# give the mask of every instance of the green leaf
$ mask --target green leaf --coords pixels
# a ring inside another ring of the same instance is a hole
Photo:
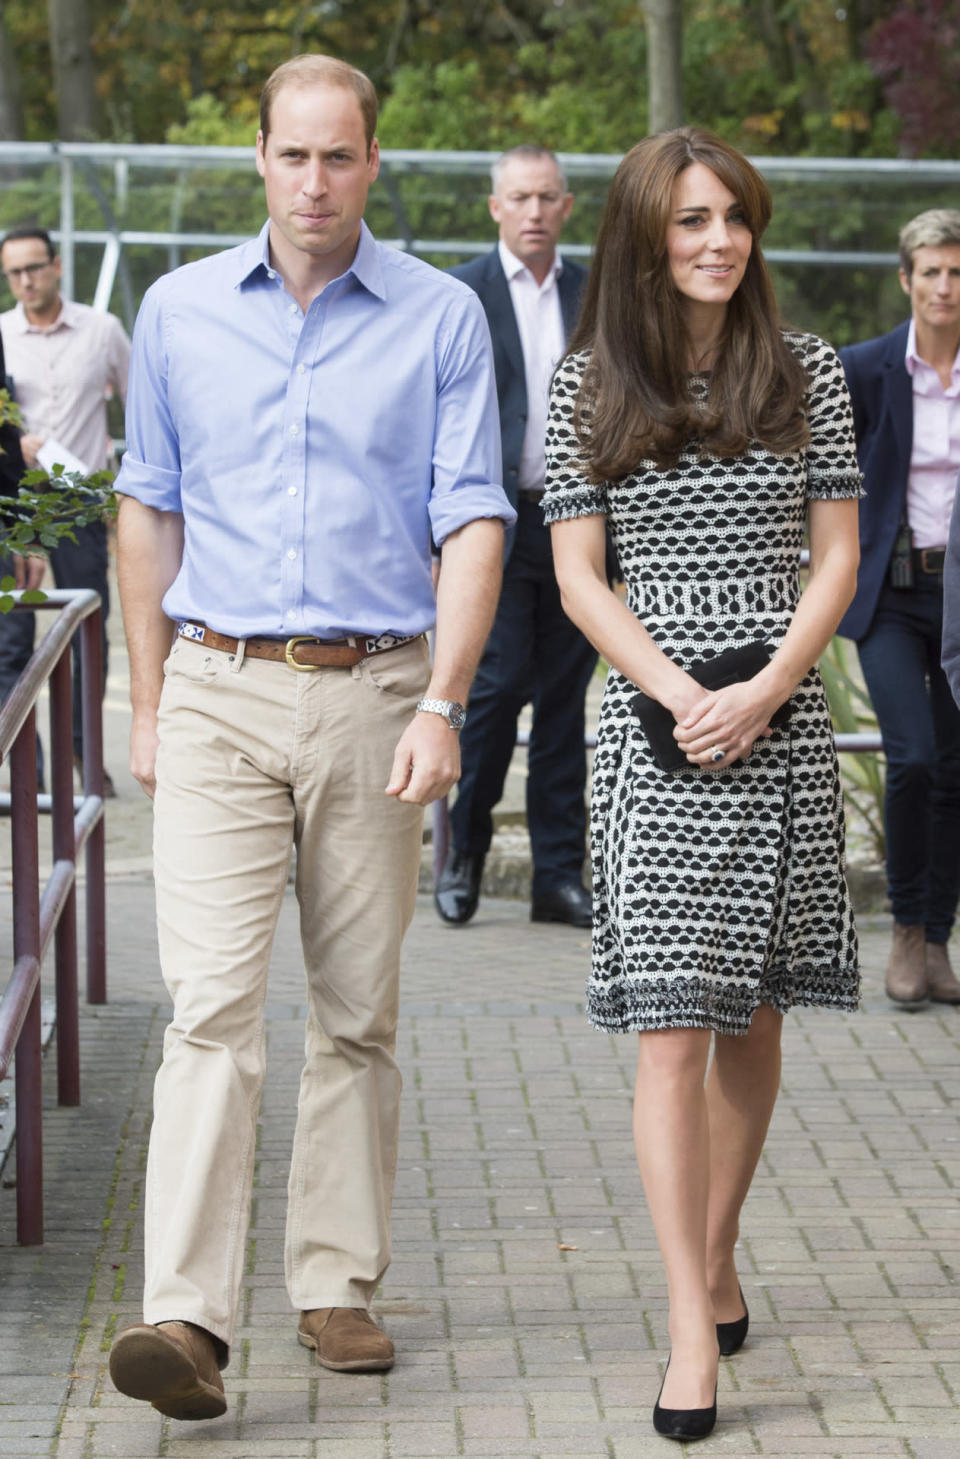
[[[0,579],[0,592],[8,593],[16,588],[16,579],[12,576],[8,575]]]
[[[21,593],[20,600],[23,603],[33,605],[39,604],[47,601],[47,594],[41,589],[34,588],[25,590]]]

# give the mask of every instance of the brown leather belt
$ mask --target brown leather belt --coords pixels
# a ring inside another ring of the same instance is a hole
[[[946,553],[946,547],[936,546],[936,547],[916,548],[912,550],[913,563],[916,570],[926,574],[943,575]]]
[[[215,632],[205,625],[191,622],[180,622],[177,628],[178,637],[235,656],[243,646],[243,655],[283,663],[298,671],[308,671],[326,667],[352,667],[364,659],[376,654],[390,651],[421,638],[422,634],[403,636],[389,634],[371,635],[357,635],[337,640],[322,640],[307,636],[298,636],[287,639],[264,637],[253,637],[242,640]]]

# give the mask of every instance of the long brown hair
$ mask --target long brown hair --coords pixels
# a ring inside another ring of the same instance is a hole
[[[569,352],[586,351],[590,356],[575,409],[575,426],[593,481],[622,478],[646,457],[662,468],[675,465],[682,449],[695,439],[702,452],[721,456],[742,455],[751,439],[778,453],[800,448],[809,438],[802,405],[806,374],[780,332],[779,311],[769,273],[758,244],[771,216],[771,196],[765,181],[744,156],[722,139],[700,128],[684,127],[641,140],[624,158],[611,182],[582,310]],[[671,277],[665,242],[677,177],[696,161],[705,164],[737,198],[754,241],[742,281],[727,306],[724,328],[705,404],[690,396],[688,363],[690,344],[681,295]]]

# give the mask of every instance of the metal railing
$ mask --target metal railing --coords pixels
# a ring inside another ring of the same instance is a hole
[[[432,808],[432,861],[435,881],[439,876],[447,857],[450,843],[450,817],[448,796],[434,802]],[[882,740],[879,732],[835,733],[835,743],[838,753],[883,752]],[[516,747],[526,747],[529,742],[529,730],[518,729]],[[585,750],[596,749],[597,739],[596,734],[587,733],[584,738]]]
[[[200,251],[211,252],[243,241],[256,231],[265,213],[251,147],[0,141],[0,204],[8,193],[7,226],[33,217],[48,224],[61,249],[64,294],[91,299],[97,309],[109,309],[115,288],[120,292],[119,310],[130,328],[146,282]],[[752,157],[771,185],[778,205],[764,255],[772,265],[818,270],[890,270],[896,266],[895,222],[927,207],[944,205],[960,183],[960,160]],[[384,148],[380,176],[370,194],[370,220],[381,241],[439,261],[488,251],[493,236],[485,204],[489,169],[498,154],[478,151],[421,151]],[[587,258],[609,181],[621,159],[619,155],[562,153],[559,157],[577,194],[577,207],[564,236],[564,252]],[[838,237],[834,199],[841,193],[848,208],[852,198],[863,217],[855,227],[848,219]],[[777,242],[782,218],[789,216],[792,248]],[[96,249],[97,268],[79,267],[82,253],[88,262]]]
[[[100,598],[92,589],[50,591],[38,611],[58,610],[58,615],[0,710],[0,762],[10,760],[11,792],[0,796],[0,815],[10,815],[12,827],[13,970],[0,1005],[0,1080],[15,1057],[17,1236],[22,1245],[43,1242],[41,965],[52,939],[55,947],[57,1090],[59,1105],[74,1106],[80,1103],[77,911],[76,878],[78,856],[85,847],[87,1001],[106,1002],[105,843],[103,817],[102,659]],[[73,797],[71,639],[79,628],[82,664],[83,794]],[[51,795],[37,795],[36,703],[46,683],[50,683]],[[39,867],[39,812],[52,813],[53,870],[41,894]]]

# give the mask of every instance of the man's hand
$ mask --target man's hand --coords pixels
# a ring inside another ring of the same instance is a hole
[[[33,433],[27,432],[21,436],[20,443],[22,454],[26,465],[33,468],[38,467],[38,453],[45,443],[45,438]]]
[[[149,715],[135,715],[132,723],[130,745],[130,766],[132,774],[150,798],[154,798],[156,787],[155,770],[158,742],[156,714]]]
[[[424,806],[444,796],[453,788],[460,776],[460,749],[457,733],[449,727],[442,716],[427,712],[416,713],[397,745],[386,794],[396,796],[400,801]]]
[[[45,557],[32,555],[25,556],[13,553],[13,574],[17,590],[32,590],[38,588],[42,582],[47,565]]]

